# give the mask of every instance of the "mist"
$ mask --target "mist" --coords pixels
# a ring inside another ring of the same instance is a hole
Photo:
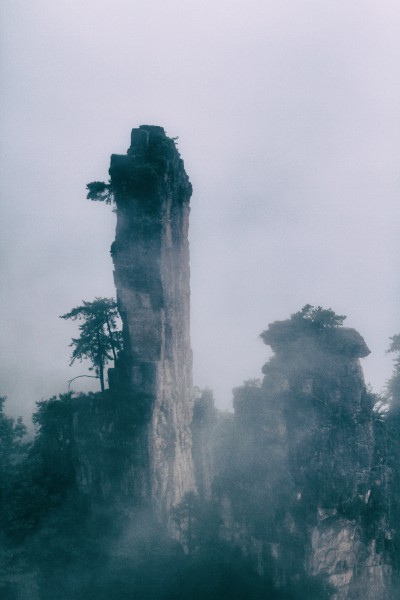
[[[0,181],[2,209],[0,228],[1,275],[0,510],[0,589],[13,600],[117,598],[255,598],[324,600],[336,590],[340,597],[392,600],[399,588],[399,438],[398,359],[387,353],[391,337],[400,331],[399,296],[400,81],[398,73],[400,9],[395,1],[252,0],[239,2],[132,0],[69,2],[3,0],[1,7],[1,142]],[[115,207],[87,200],[86,183],[107,180],[111,154],[124,154],[130,143],[130,130],[144,124],[164,126],[171,148],[178,148],[194,190],[190,203],[191,339],[196,395],[191,423],[191,398],[177,407],[177,387],[150,417],[160,392],[150,398],[122,385],[100,392],[97,380],[79,377],[90,372],[90,361],[69,365],[78,323],[59,318],[84,301],[116,296],[110,250],[116,227]],[[31,430],[31,414],[37,435],[27,440],[19,414]],[[386,415],[373,408],[390,400]]]
[[[29,4],[7,1],[2,4],[2,140],[1,181],[3,212],[1,229],[2,259],[2,385],[11,413],[29,415],[36,401],[66,389],[66,382],[83,369],[68,367],[69,341],[75,331],[57,318],[84,299],[114,294],[109,248],[114,236],[114,216],[109,209],[85,201],[85,184],[92,180],[106,180],[110,153],[126,151],[130,129],[141,123],[160,124],[175,137],[194,188],[190,230],[192,310],[192,338],[195,384],[213,388],[219,407],[231,407],[231,389],[250,376],[258,376],[267,353],[257,337],[269,321],[286,317],[306,303],[332,307],[364,335],[373,353],[363,361],[367,379],[379,391],[391,373],[391,360],[385,355],[389,337],[399,329],[398,296],[399,83],[397,66],[399,9],[396,2],[339,2],[322,6],[319,2],[224,2],[149,2],[145,5],[120,0],[112,7],[104,2],[74,2],[64,6],[41,0]]]

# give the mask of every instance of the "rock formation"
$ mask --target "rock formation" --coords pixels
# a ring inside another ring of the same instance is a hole
[[[159,512],[164,513],[194,487],[192,463],[190,424],[192,416],[192,355],[190,343],[189,247],[188,243],[189,203],[192,189],[173,139],[168,138],[161,127],[143,125],[132,131],[131,144],[126,156],[112,155],[110,168],[111,188],[115,199],[117,216],[116,237],[112,246],[118,307],[123,321],[124,355],[119,364],[120,378],[133,398],[146,396],[149,421],[145,436],[149,457],[149,487],[151,499]]]
[[[200,505],[217,508],[220,524],[213,534],[228,548],[238,549],[267,584],[289,596],[339,600],[372,600],[389,598],[391,573],[390,554],[390,470],[387,465],[385,425],[374,411],[374,398],[365,385],[359,359],[370,353],[362,337],[353,329],[342,327],[344,317],[309,305],[286,321],[274,322],[260,335],[275,353],[263,369],[264,381],[250,381],[234,391],[234,417],[217,415],[210,390],[204,390],[193,409],[189,325],[189,268],[188,223],[191,186],[173,140],[168,138],[162,128],[146,125],[133,130],[128,154],[111,156],[110,184],[105,186],[115,201],[117,217],[116,237],[111,249],[118,305],[123,324],[124,350],[110,374],[110,393],[76,408],[74,426],[79,488],[108,497],[119,515],[130,505],[150,502],[161,522],[169,522],[181,541],[193,535],[191,521],[197,497],[185,494],[197,488]],[[182,547],[194,548],[192,541]]]
[[[211,391],[205,388],[193,406],[192,367],[189,327],[190,306],[188,224],[191,187],[176,146],[161,127],[144,125],[134,130],[128,154],[111,156],[110,183],[89,183],[89,198],[115,202],[117,216],[116,237],[111,249],[119,310],[123,325],[124,348],[109,373],[110,390],[75,396],[72,392],[39,404],[35,420],[39,432],[21,468],[17,459],[14,474],[10,468],[15,456],[11,445],[7,478],[0,497],[12,499],[1,518],[4,539],[0,536],[0,570],[7,572],[6,589],[12,598],[154,598],[350,600],[393,600],[398,597],[399,575],[396,559],[400,554],[400,512],[396,505],[400,488],[399,404],[387,422],[374,408],[375,396],[366,389],[359,360],[370,353],[363,339],[355,330],[342,327],[344,316],[308,305],[287,320],[274,322],[260,336],[275,354],[263,368],[264,381],[250,380],[234,391],[234,414],[217,412]],[[4,431],[10,431],[10,422],[3,419]]]
[[[190,426],[193,412],[192,355],[190,344],[190,308],[188,227],[189,223],[189,204],[192,188],[173,139],[168,138],[162,127],[143,125],[132,131],[131,144],[126,155],[111,155],[110,184],[88,184],[107,191],[108,199],[113,198],[117,217],[116,236],[111,248],[118,307],[122,319],[124,348],[114,368],[109,370],[110,389],[100,403],[92,402],[76,410],[75,433],[78,460],[77,473],[79,486],[90,494],[97,490],[103,498],[126,509],[139,503],[150,505],[164,523],[170,508],[180,502],[186,492],[194,489]],[[118,467],[119,480],[113,470],[111,452]]]
[[[332,589],[334,600],[372,600],[388,598],[391,567],[386,547],[391,535],[388,525],[389,503],[388,485],[389,473],[386,463],[384,426],[373,409],[373,397],[367,392],[358,358],[370,354],[366,344],[356,330],[340,327],[315,326],[297,314],[290,320],[272,323],[261,338],[274,349],[275,355],[264,367],[265,378],[260,386],[249,384],[235,390],[236,449],[228,484],[220,494],[225,536],[252,557],[260,573],[268,569],[277,585],[284,588],[301,581],[305,587],[319,583],[322,589],[307,592],[307,598],[322,598],[326,585]]]

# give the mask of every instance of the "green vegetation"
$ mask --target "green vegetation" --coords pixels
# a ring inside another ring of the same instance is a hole
[[[250,379],[234,390],[235,415],[216,411],[211,390],[197,391],[198,442],[211,440],[201,435],[201,426],[213,432],[212,447],[213,489],[210,499],[190,491],[169,515],[179,541],[174,541],[143,504],[130,504],[131,515],[102,498],[101,485],[111,486],[117,497],[128,468],[134,472],[128,493],[134,498],[135,477],[147,466],[145,452],[140,457],[141,465],[131,463],[137,449],[133,447],[148,422],[148,397],[132,398],[128,390],[116,389],[78,396],[70,393],[39,402],[33,418],[36,434],[32,443],[24,443],[26,430],[21,420],[8,418],[4,412],[5,399],[0,397],[0,597],[9,600],[31,595],[39,600],[80,600],[105,599],[180,600],[186,598],[240,600],[326,600],[333,592],[321,578],[308,576],[305,567],[310,528],[314,526],[318,507],[334,507],[343,518],[350,519],[385,547],[394,566],[394,585],[400,584],[400,510],[395,500],[400,496],[400,400],[398,384],[400,375],[400,335],[392,336],[389,351],[395,353],[394,372],[388,386],[391,402],[391,411],[370,422],[367,402],[341,412],[341,397],[352,398],[351,382],[330,376],[308,357],[293,367],[293,356],[284,352],[284,344],[293,344],[293,333],[286,337],[288,326],[335,343],[345,316],[336,315],[333,311],[307,305],[288,320],[270,326],[277,350],[264,380]],[[99,377],[107,360],[114,360],[121,344],[116,303],[113,299],[97,298],[71,310],[61,318],[81,321],[79,339],[74,339],[72,360],[88,358]],[[86,464],[92,465],[90,486],[78,485],[84,446]],[[262,540],[261,555],[254,553],[257,541]],[[383,527],[388,527],[392,534],[383,540]],[[256,572],[257,559],[263,563],[263,571]],[[320,347],[309,346],[320,357]],[[296,348],[301,347],[301,338],[295,338]],[[283,559],[282,576],[276,573]],[[104,483],[96,482],[100,472]]]
[[[331,309],[324,309],[319,306],[315,307],[309,304],[307,304],[299,311],[291,315],[290,319],[282,321],[276,321],[270,324],[267,330],[261,332],[261,337],[267,345],[271,345],[273,350],[279,350],[288,346],[289,342],[301,339],[306,336],[321,340],[326,340],[329,344],[335,335],[340,331],[346,317],[342,315],[338,315]]]
[[[391,342],[388,351],[395,353],[393,373],[387,384],[387,391],[390,408],[386,417],[387,434],[388,456],[388,465],[390,469],[391,483],[391,492],[392,502],[390,514],[390,525],[394,533],[391,546],[392,561],[394,568],[394,598],[400,587],[400,505],[399,501],[400,495],[400,388],[400,334],[397,334],[390,338]]]
[[[10,540],[19,541],[23,540],[40,526],[46,519],[49,513],[63,504],[75,482],[75,478],[72,462],[72,429],[71,394],[66,394],[59,397],[37,403],[38,409],[33,417],[37,433],[34,441],[27,449],[22,460],[16,463],[10,478],[2,512],[3,518],[3,530]]]
[[[104,182],[94,181],[86,185],[87,191],[87,199],[94,201],[101,201],[111,205],[114,201],[114,195],[111,187],[111,183],[107,184]]]
[[[84,321],[79,327],[80,333],[79,338],[73,338],[70,346],[74,347],[71,358],[71,365],[76,360],[89,359],[93,366],[88,370],[94,370],[100,380],[101,390],[103,393],[105,389],[104,378],[104,370],[105,366],[110,359],[116,361],[118,351],[122,349],[122,332],[117,328],[118,312],[116,301],[112,298],[97,298],[91,302],[83,301],[83,305],[73,308],[70,312],[63,315],[59,318]]]
[[[397,334],[390,338],[391,339],[391,343],[389,347],[388,352],[392,352],[397,354],[393,361],[394,365],[394,369],[393,374],[389,381],[387,386],[388,392],[389,397],[393,405],[400,407],[400,334]]]
[[[12,486],[15,473],[24,457],[28,449],[28,445],[23,441],[26,433],[26,429],[21,418],[15,420],[5,415],[4,411],[5,397],[0,397],[0,530],[4,529],[6,505],[9,497],[10,489]]]
[[[6,401],[6,397],[0,397],[0,479],[0,483],[4,482],[5,473],[17,462],[26,449],[26,445],[23,443],[23,439],[26,433],[26,428],[23,423],[21,416],[16,420],[6,416],[4,412],[4,405]]]
[[[347,316],[338,315],[331,309],[324,309],[320,306],[315,307],[309,304],[307,304],[298,312],[291,315],[291,320],[297,324],[310,326],[315,329],[331,329],[343,326],[342,325]]]

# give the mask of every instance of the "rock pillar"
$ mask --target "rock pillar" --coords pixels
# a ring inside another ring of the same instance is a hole
[[[192,414],[192,354],[190,344],[190,328],[189,247],[188,242],[189,204],[192,188],[173,139],[168,138],[162,127],[143,125],[132,131],[131,145],[126,155],[112,155],[110,168],[111,186],[115,199],[117,216],[116,237],[111,250],[115,268],[114,276],[117,293],[117,300],[123,323],[124,353],[119,365],[119,377],[132,397],[132,402],[139,401],[144,403],[147,422],[144,441],[148,449],[149,495],[154,506],[161,516],[181,500],[184,494],[194,488],[190,425]]]

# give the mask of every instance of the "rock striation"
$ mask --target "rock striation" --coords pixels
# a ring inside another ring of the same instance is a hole
[[[124,352],[117,365],[116,380],[133,398],[145,398],[147,424],[144,432],[143,443],[148,453],[148,464],[143,466],[147,470],[149,493],[152,503],[160,515],[167,513],[171,506],[179,503],[185,493],[194,488],[193,468],[191,455],[192,383],[192,354],[190,344],[190,287],[188,230],[189,222],[189,204],[192,188],[173,139],[167,137],[162,127],[143,125],[132,131],[131,144],[126,155],[112,155],[110,169],[110,186],[115,200],[117,217],[116,236],[111,251],[115,269],[114,274],[118,305],[123,324]]]

